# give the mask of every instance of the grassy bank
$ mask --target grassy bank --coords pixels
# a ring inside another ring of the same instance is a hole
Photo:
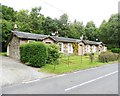
[[[59,60],[59,64],[55,66],[50,64],[47,64],[40,69],[39,71],[50,73],[60,74],[74,71],[82,69],[85,69],[99,66],[107,64],[108,63],[102,63],[98,61],[98,57],[97,56],[99,55],[95,55],[94,58],[93,62],[92,63],[89,59],[89,56],[81,56],[83,57],[79,56],[69,56],[69,59],[68,56],[62,56]]]

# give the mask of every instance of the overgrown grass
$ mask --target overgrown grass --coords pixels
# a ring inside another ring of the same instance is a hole
[[[69,56],[69,59],[68,56],[62,56],[59,60],[59,64],[55,66],[50,64],[47,64],[40,69],[39,71],[50,73],[60,74],[69,72],[76,71],[81,69],[85,69],[99,66],[106,64],[108,63],[102,63],[98,61],[98,55],[96,55],[94,56],[94,60],[95,61],[91,62],[90,63],[89,56],[81,56],[83,57],[79,56]],[[82,62],[81,60],[82,57]]]
[[[7,52],[0,52],[0,55],[3,56],[7,56]]]

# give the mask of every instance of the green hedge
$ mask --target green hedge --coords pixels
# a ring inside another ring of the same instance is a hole
[[[58,59],[60,57],[59,48],[58,46],[54,44],[49,44],[51,45],[47,45],[47,50],[48,54],[47,61],[46,63],[51,64],[55,63]]]
[[[105,62],[114,61],[118,60],[118,54],[117,53],[107,52],[101,52],[101,54],[99,56],[99,61],[101,62]]]
[[[120,53],[120,48],[113,48],[110,50],[114,53]]]
[[[47,55],[47,51],[46,47],[43,43],[39,42],[34,42],[30,43],[24,44],[20,46],[20,58],[21,62],[25,63],[29,63],[31,66],[38,67],[44,66],[46,63]]]

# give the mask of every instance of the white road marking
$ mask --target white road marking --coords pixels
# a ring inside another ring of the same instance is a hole
[[[84,85],[95,81],[106,77],[114,74],[118,72],[119,71],[114,71],[114,72],[107,74],[97,78],[91,80],[80,84],[69,88],[66,88],[65,91],[68,91],[73,89]]]
[[[102,67],[104,66],[99,66],[101,67],[97,67],[86,69],[85,69],[78,71],[72,72],[75,73],[79,73],[92,70],[95,69],[97,69]]]
[[[37,79],[30,81],[25,81],[21,83],[26,83],[24,84],[29,83],[35,82],[40,80],[41,79]]]

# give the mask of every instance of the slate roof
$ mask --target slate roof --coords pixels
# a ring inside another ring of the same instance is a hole
[[[48,38],[52,38],[54,41],[59,42],[69,42],[67,43],[72,42],[70,43],[75,42],[79,42],[77,43],[82,42],[87,45],[87,44],[91,45],[95,45],[104,44],[102,42],[98,42],[86,40],[83,40],[83,41],[79,39],[67,38],[63,37],[51,36],[47,35],[37,34],[26,32],[16,31],[12,31],[12,35],[18,36],[16,37],[20,38],[29,39],[33,39],[42,40]],[[10,39],[8,39],[8,43],[12,37],[11,35]]]
[[[87,44],[92,45],[97,45],[104,44],[102,42],[98,42],[86,40],[83,40],[83,41],[87,46]]]
[[[26,32],[16,31],[12,31],[13,34],[20,38],[33,39],[43,40],[44,39],[49,37],[58,42],[76,42],[77,39],[69,38],[62,37],[52,36],[39,34],[30,33]]]
[[[68,38],[62,37],[50,36],[52,38],[56,41],[59,42],[75,42],[79,39]]]
[[[25,32],[16,31],[12,31],[13,34],[20,38],[35,39],[40,39],[41,40],[49,36],[45,35],[37,34]]]

